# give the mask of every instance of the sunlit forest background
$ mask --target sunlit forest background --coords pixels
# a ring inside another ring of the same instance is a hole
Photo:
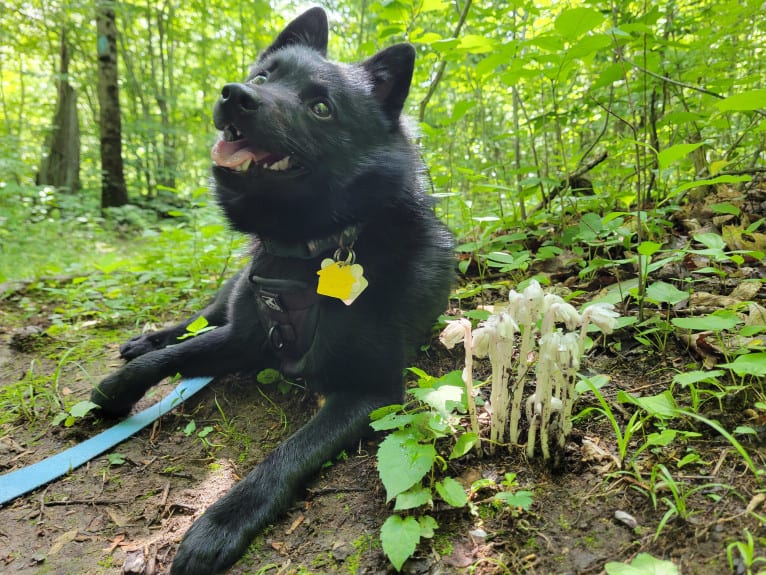
[[[441,199],[438,209],[472,254],[498,230],[519,225],[549,241],[552,228],[562,233],[558,246],[574,241],[566,217],[620,212],[619,224],[651,207],[650,220],[630,227],[634,234],[652,233],[689,194],[705,192],[691,182],[737,182],[762,168],[766,135],[763,109],[766,105],[766,25],[760,0],[566,2],[413,0],[323,2],[331,18],[330,51],[332,58],[354,62],[393,42],[413,42],[419,55],[408,109],[431,172],[432,192]],[[147,236],[175,217],[175,229],[214,217],[206,190],[210,146],[215,136],[210,114],[221,85],[243,77],[249,64],[288,20],[310,4],[289,2],[204,0],[147,2],[4,0],[0,4],[0,243],[0,280],[63,272],[72,263],[113,261],[129,247],[101,246],[93,238],[111,245],[131,233]],[[107,202],[102,192],[97,13],[114,11],[125,199]],[[45,180],[52,157],[67,148],[68,180]],[[507,265],[514,265],[514,248],[502,244],[486,251],[507,251]],[[77,128],[61,146],[61,126]],[[74,105],[60,110],[63,93],[69,92]],[[80,169],[70,173],[75,157]]]

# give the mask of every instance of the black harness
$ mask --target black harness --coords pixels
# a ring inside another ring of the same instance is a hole
[[[304,360],[314,338],[319,318],[319,300],[323,297],[316,292],[318,280],[309,283],[297,280],[276,278],[268,278],[257,275],[254,261],[248,276],[251,285],[257,297],[259,319],[266,328],[270,347],[281,362],[281,370],[284,375],[293,377],[303,374]],[[355,225],[326,238],[302,243],[287,243],[261,239],[261,246],[266,253],[279,258],[292,258],[306,260],[317,258],[324,253],[330,254],[334,249],[350,247],[358,237],[361,226]]]

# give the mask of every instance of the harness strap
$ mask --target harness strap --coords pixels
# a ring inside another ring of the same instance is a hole
[[[252,273],[249,278],[257,297],[259,317],[266,327],[270,346],[282,363],[281,370],[285,375],[292,376],[300,374],[300,363],[310,347],[315,332],[318,319],[318,303],[320,296],[316,292],[316,285],[310,285],[301,281],[267,278]]]

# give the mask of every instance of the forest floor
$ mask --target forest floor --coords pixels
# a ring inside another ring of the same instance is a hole
[[[583,575],[604,573],[607,562],[630,562],[641,552],[672,561],[683,575],[752,574],[766,567],[766,489],[760,475],[764,469],[766,425],[763,391],[736,387],[710,390],[700,412],[729,431],[745,427],[753,432],[739,436],[736,445],[707,425],[693,420],[673,419],[671,428],[697,433],[683,440],[649,447],[621,471],[618,440],[608,419],[593,415],[576,421],[561,468],[554,471],[524,457],[521,447],[484,457],[470,456],[450,464],[450,474],[468,485],[480,477],[502,480],[506,473],[515,473],[518,487],[533,492],[529,511],[481,505],[477,514],[438,503],[432,514],[440,525],[433,538],[423,541],[402,572],[412,574],[490,573]],[[166,572],[182,535],[199,514],[316,411],[317,398],[299,389],[284,393],[243,376],[218,380],[138,434],[88,464],[0,508],[0,574],[102,574]],[[0,473],[24,467],[78,443],[112,424],[89,416],[68,427],[51,424],[58,395],[71,403],[88,397],[93,384],[120,364],[117,345],[131,335],[129,327],[86,322],[51,338],[46,332],[58,304],[49,292],[30,285],[15,285],[0,293],[0,388],[13,386],[23,409],[0,426]],[[285,517],[259,534],[245,557],[230,572],[234,574],[277,574],[394,573],[379,545],[380,528],[390,512],[376,468],[377,438],[361,442],[322,470]],[[669,332],[661,345],[639,344],[630,330],[624,328],[593,349],[583,370],[609,375],[610,383],[601,390],[623,431],[636,408],[615,399],[621,390],[638,397],[656,395],[671,388],[675,373],[708,360],[685,339]],[[434,343],[413,362],[434,376],[462,368],[462,357]],[[648,419],[628,445],[629,455],[643,445],[657,423]],[[715,284],[718,293],[727,294],[743,279],[733,276]],[[173,387],[167,381],[137,407],[146,407]],[[762,280],[766,275],[763,262],[750,262],[749,277]],[[574,411],[598,405],[593,394],[583,394]],[[749,469],[737,445],[746,450],[757,469]],[[489,365],[478,363],[477,377],[487,378]],[[33,318],[23,311],[31,300],[38,311]],[[49,385],[50,396],[38,391],[41,380]],[[670,472],[669,477],[658,477],[659,464]],[[674,394],[680,401],[683,391],[675,385]],[[764,302],[763,286],[754,299]]]

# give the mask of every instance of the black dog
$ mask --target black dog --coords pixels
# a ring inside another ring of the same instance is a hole
[[[243,554],[255,534],[289,506],[299,489],[324,463],[368,430],[370,411],[402,400],[405,358],[424,337],[447,300],[454,269],[451,235],[437,220],[423,188],[424,168],[401,123],[400,114],[409,90],[416,51],[409,45],[395,45],[354,66],[325,60],[328,30],[325,12],[315,7],[291,22],[253,66],[246,82],[225,85],[214,111],[214,123],[222,135],[212,150],[215,190],[219,202],[234,227],[253,236],[252,264],[229,281],[201,315],[218,328],[179,343],[178,338],[195,317],[174,327],[132,339],[120,349],[128,364],[99,383],[91,398],[107,413],[122,415],[153,385],[176,372],[188,377],[256,371],[277,364],[286,375],[304,378],[311,389],[327,396],[323,407],[307,425],[283,443],[223,498],[208,509],[185,534],[170,573],[209,575],[229,567]]]

